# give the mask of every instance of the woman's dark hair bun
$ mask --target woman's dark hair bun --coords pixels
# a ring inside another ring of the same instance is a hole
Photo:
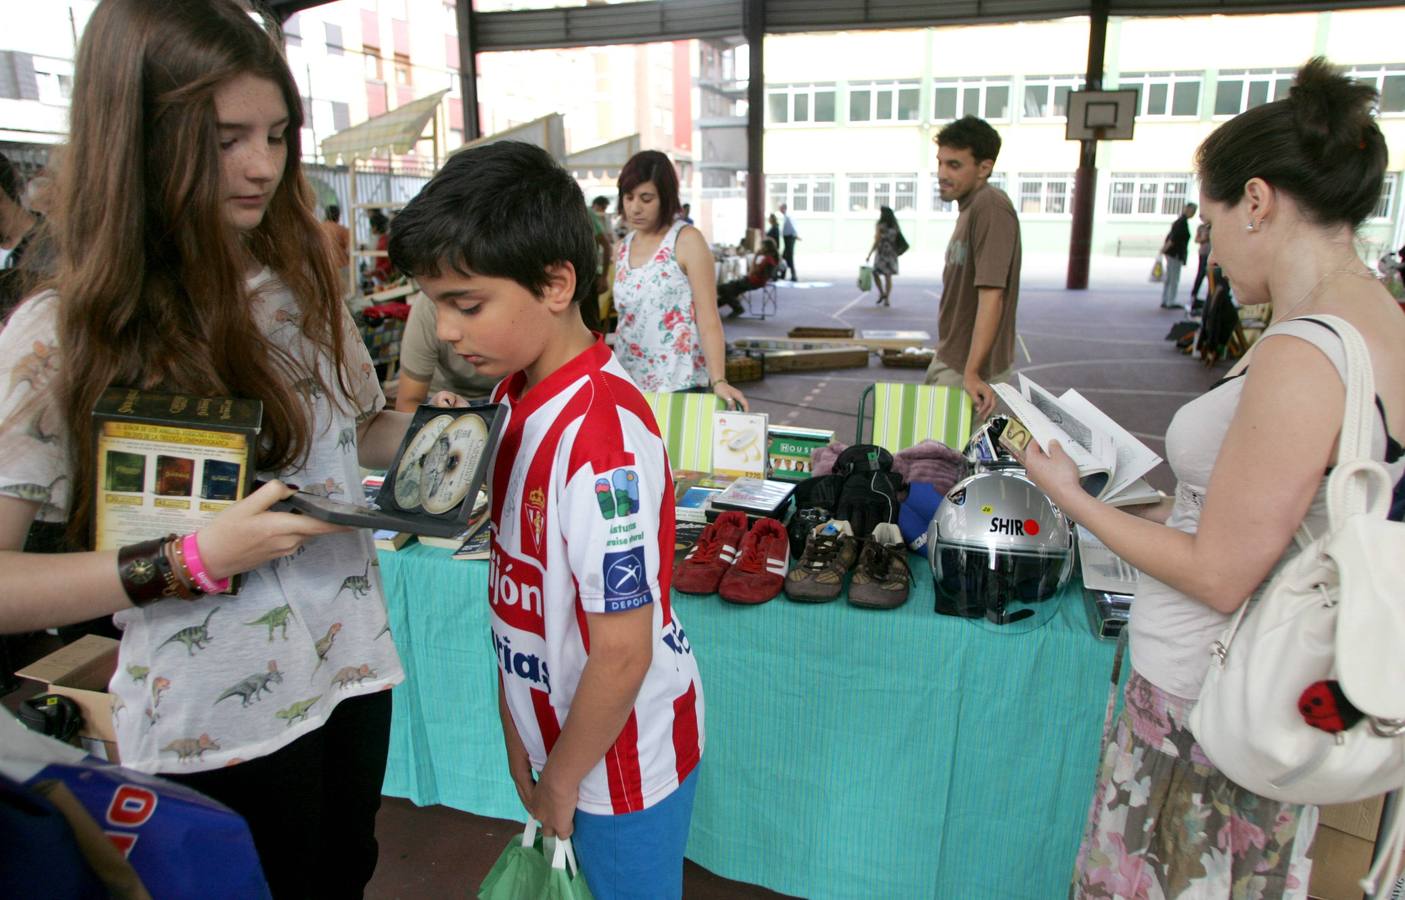
[[[1195,159],[1203,196],[1233,206],[1243,197],[1245,185],[1256,177],[1293,196],[1303,211],[1316,222],[1326,225],[1346,224],[1356,228],[1370,216],[1380,198],[1387,158],[1386,142],[1373,117],[1378,94],[1372,84],[1351,80],[1320,56],[1302,65],[1287,98],[1254,107],[1216,128],[1198,148]]]
[[[1298,132],[1306,150],[1325,164],[1340,160],[1344,154],[1360,152],[1376,127],[1371,113],[1378,95],[1372,84],[1351,80],[1322,57],[1314,57],[1299,69],[1289,95],[1289,100]]]

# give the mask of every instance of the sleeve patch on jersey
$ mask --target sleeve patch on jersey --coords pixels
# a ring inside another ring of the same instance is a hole
[[[621,468],[615,470],[609,477],[603,476],[597,478],[594,487],[597,500],[603,519],[624,518],[638,512],[640,508],[639,479],[636,470]]]
[[[602,566],[604,586],[603,596],[605,612],[618,612],[638,608],[652,602],[643,546],[637,546],[621,552],[608,552],[604,554]]]

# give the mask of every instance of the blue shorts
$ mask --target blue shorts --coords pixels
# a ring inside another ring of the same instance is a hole
[[[575,815],[572,844],[583,875],[596,900],[635,898],[642,900],[663,900],[682,897],[683,864],[698,777],[699,764],[674,792],[662,801],[645,810],[618,815],[589,814],[578,810]]]

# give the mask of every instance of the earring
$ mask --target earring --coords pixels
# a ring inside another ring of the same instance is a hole
[[[1245,229],[1246,231],[1251,232],[1255,230],[1255,225],[1252,220],[1246,224]]]

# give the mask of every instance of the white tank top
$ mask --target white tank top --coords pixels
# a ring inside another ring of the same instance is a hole
[[[1210,662],[1209,648],[1222,632],[1229,616],[1143,573],[1140,579],[1129,625],[1130,647],[1134,668],[1159,688],[1181,698],[1196,699]],[[1241,397],[1244,383],[1241,371],[1180,408],[1166,432],[1166,458],[1177,478],[1174,507],[1165,524],[1189,534],[1197,531],[1205,492],[1216,460]],[[1325,326],[1300,318],[1279,322],[1265,331],[1263,337],[1286,333],[1317,346],[1333,362],[1339,373],[1345,373],[1345,351],[1338,337]],[[1327,527],[1325,475],[1303,521],[1310,533],[1321,534]],[[1384,460],[1388,439],[1380,414],[1374,418],[1372,458]],[[1394,483],[1400,479],[1405,463],[1405,457],[1387,465]],[[1264,583],[1297,551],[1291,542]]]

